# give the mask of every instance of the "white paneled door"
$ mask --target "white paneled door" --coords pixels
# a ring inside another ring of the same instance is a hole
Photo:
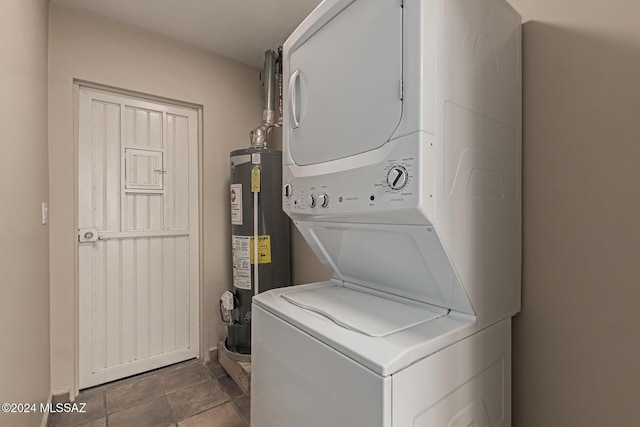
[[[198,356],[199,352],[198,310],[199,306],[198,183],[197,110],[155,102],[82,87],[79,91],[78,132],[79,346],[79,387],[85,388]]]

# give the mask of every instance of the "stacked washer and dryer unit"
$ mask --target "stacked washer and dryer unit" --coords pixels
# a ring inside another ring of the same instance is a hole
[[[283,207],[332,277],[330,281],[268,291],[253,298],[254,315],[251,420],[254,427],[303,427],[511,426],[511,319],[520,309],[521,257],[521,17],[504,0],[324,0],[294,32],[284,45]]]

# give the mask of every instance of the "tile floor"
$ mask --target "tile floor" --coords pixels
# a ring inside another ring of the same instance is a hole
[[[85,413],[51,413],[48,422],[48,427],[213,427],[249,427],[250,400],[226,373],[216,360],[205,364],[197,360],[192,360],[133,377],[84,390],[76,397],[76,402],[86,402]]]

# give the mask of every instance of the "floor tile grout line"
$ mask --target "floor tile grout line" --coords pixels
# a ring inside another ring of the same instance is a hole
[[[162,388],[165,400],[166,400],[174,422],[174,426],[177,426],[178,422],[178,418],[169,399],[169,395],[167,393],[163,383],[161,379],[159,379],[161,388]]]
[[[235,400],[230,400],[231,403],[236,412],[239,416],[249,427],[250,423],[247,419],[246,420],[242,413],[238,407],[235,402]]]
[[[199,383],[206,381],[208,379],[202,379],[198,381],[183,386],[175,390],[173,390],[169,393],[167,393],[165,386],[161,379],[160,380],[163,392],[168,395],[168,394],[172,394],[176,392]],[[205,369],[204,367],[205,372],[209,372],[208,371],[205,366]]]
[[[189,387],[195,386],[197,384],[203,383],[211,380],[216,383],[219,388],[225,399],[217,403],[212,406],[193,414],[183,420],[178,420],[177,415],[175,418],[177,424],[181,422],[185,421],[193,417],[202,413],[213,409],[222,405],[226,403],[230,403],[232,400],[228,394],[225,391],[221,384],[214,378],[209,378],[211,379],[206,379],[194,384],[186,386],[182,388],[171,393],[172,394],[185,389]],[[169,402],[170,407],[173,409],[170,404]],[[167,399],[168,401],[168,394]]]
[[[108,407],[107,406],[107,392],[106,388],[102,390],[103,396],[104,407],[105,413],[105,427],[109,427]]]

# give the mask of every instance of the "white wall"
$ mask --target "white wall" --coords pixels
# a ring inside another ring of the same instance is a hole
[[[515,318],[513,331],[514,405],[514,427],[640,426],[640,335],[638,331],[638,304],[640,300],[640,228],[638,224],[640,202],[640,2],[623,0],[509,0],[523,14],[524,126],[523,150],[524,242],[522,312]]]
[[[49,341],[49,287],[48,226],[41,225],[41,202],[48,201],[47,124],[47,0],[4,0],[0,14],[0,126],[3,131],[0,153],[0,294],[0,403],[10,402],[35,403],[48,401],[50,386]],[[0,426],[39,426],[42,413],[6,415],[0,411]]]
[[[231,285],[229,205],[228,195],[229,151],[249,146],[248,132],[260,123],[262,102],[259,70],[145,31],[122,25],[95,15],[52,3],[50,7],[49,57],[49,136],[51,195],[51,337],[52,389],[57,392],[74,386],[76,348],[74,327],[76,302],[74,241],[77,237],[74,225],[74,172],[73,80],[78,79],[201,105],[204,112],[203,183],[203,238],[204,250],[202,262],[204,270],[204,349],[216,346],[224,331],[218,312],[218,297]]]

